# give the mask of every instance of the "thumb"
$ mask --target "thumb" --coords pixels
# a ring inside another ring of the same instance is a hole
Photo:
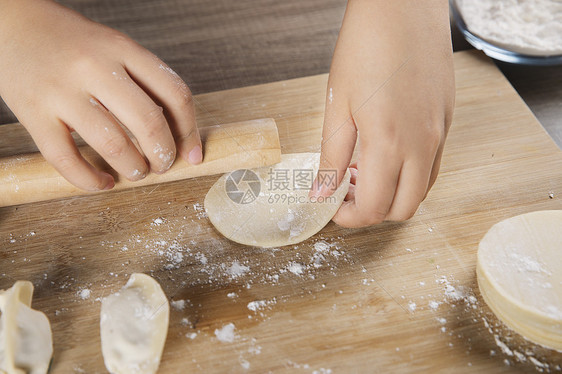
[[[357,139],[357,130],[352,116],[349,110],[347,100],[343,97],[338,97],[332,88],[329,88],[327,97],[321,144],[321,150],[319,170],[313,183],[310,195],[312,197],[329,196],[334,192],[341,182],[350,163]]]

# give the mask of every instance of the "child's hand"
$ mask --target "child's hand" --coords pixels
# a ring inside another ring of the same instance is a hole
[[[348,6],[333,58],[328,86],[322,145],[321,169],[336,169],[340,181],[349,165],[357,138],[359,150],[358,163],[352,170],[352,185],[345,201],[334,218],[335,223],[347,227],[357,227],[380,223],[385,220],[397,221],[409,219],[415,212],[436,179],[446,135],[451,122],[454,103],[454,78],[447,2],[443,0],[412,1],[350,0]],[[318,189],[318,182],[312,194],[330,195],[332,191]]]
[[[70,10],[49,0],[0,0],[0,95],[30,133],[45,158],[71,183],[85,190],[112,189],[114,181],[111,175],[95,169],[81,157],[69,132],[76,130],[118,173],[131,180],[142,179],[149,170],[159,173],[165,172],[176,158],[176,147],[183,158],[194,164],[201,162],[201,144],[196,125],[191,94],[185,83],[157,57],[117,31],[93,22]],[[139,150],[119,124],[123,125],[137,138]]]

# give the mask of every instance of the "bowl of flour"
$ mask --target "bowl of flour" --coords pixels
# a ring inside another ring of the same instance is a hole
[[[478,49],[482,50],[489,56],[498,60],[514,63],[541,65],[553,65],[562,64],[562,0],[450,0],[451,12],[459,28],[469,43]]]

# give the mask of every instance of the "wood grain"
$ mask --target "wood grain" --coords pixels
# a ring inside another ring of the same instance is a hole
[[[205,194],[216,178],[206,177],[85,197],[78,197],[0,209],[0,288],[10,287],[16,279],[29,279],[35,284],[34,307],[45,312],[52,322],[55,342],[54,373],[104,373],[99,344],[99,299],[120,288],[134,271],[154,275],[171,300],[187,300],[185,310],[171,309],[171,322],[160,373],[328,372],[341,373],[401,372],[470,373],[537,372],[534,364],[503,353],[495,337],[517,352],[549,364],[552,371],[562,363],[562,355],[525,342],[498,324],[479,296],[475,277],[476,251],[479,240],[494,223],[511,216],[540,209],[562,209],[562,154],[497,68],[479,53],[456,53],[457,106],[438,181],[415,216],[405,223],[389,223],[359,230],[342,229],[333,224],[299,245],[270,250],[242,246],[223,239],[212,227],[200,207]],[[276,118],[283,153],[318,150],[325,97],[326,74],[196,96],[200,126],[266,117]],[[236,336],[232,343],[218,342],[214,331],[233,322]],[[81,300],[79,292],[90,288],[92,297]],[[263,301],[254,312],[247,307],[252,301]],[[0,127],[0,140],[7,135]]]
[[[93,166],[113,175],[115,182],[114,191],[158,184],[208,175],[221,174],[238,169],[262,167],[272,165],[281,161],[281,156],[278,132],[274,119],[268,118],[234,123],[203,127],[200,132],[203,148],[203,162],[198,165],[191,165],[178,158],[164,175],[150,173],[143,179],[136,181],[129,181],[115,172],[95,150],[84,145],[79,148],[82,156]],[[0,157],[0,207],[23,204],[73,196],[78,196],[104,192],[91,192],[79,189],[68,182],[37,152]],[[22,129],[17,123],[5,128],[8,132],[12,129]]]

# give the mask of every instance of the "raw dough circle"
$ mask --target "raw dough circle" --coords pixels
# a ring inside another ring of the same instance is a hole
[[[350,173],[347,171],[339,187],[331,196],[321,201],[311,201],[308,196],[311,183],[318,169],[319,153],[298,153],[282,155],[281,162],[273,166],[246,171],[237,171],[223,175],[211,188],[205,198],[204,205],[210,221],[220,233],[229,239],[242,244],[263,247],[271,247],[289,245],[303,241],[321,230],[334,216],[346,195],[349,187]]]
[[[495,314],[509,327],[529,340],[549,348],[562,351],[562,210],[532,212],[507,219],[493,226],[480,242],[477,263],[477,278],[480,291],[485,301]]]

